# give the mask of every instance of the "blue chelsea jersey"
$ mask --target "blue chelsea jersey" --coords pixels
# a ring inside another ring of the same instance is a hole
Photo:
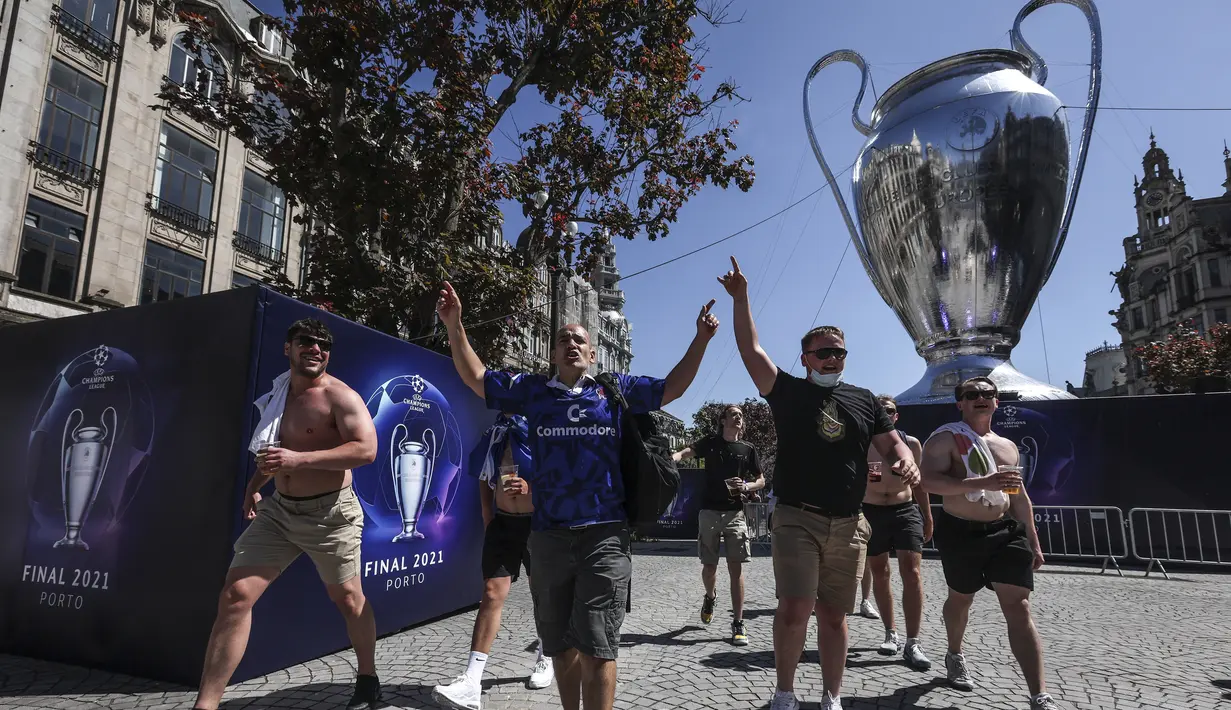
[[[626,519],[623,487],[619,464],[620,422],[612,420],[612,407],[601,386],[587,374],[572,389],[555,378],[549,379],[541,375],[521,375],[488,370],[484,381],[487,406],[492,409],[523,415],[528,425],[528,441],[532,463],[529,480],[534,510],[532,529],[564,528]],[[615,374],[620,387],[632,413],[646,413],[661,408],[665,384],[661,379]]]

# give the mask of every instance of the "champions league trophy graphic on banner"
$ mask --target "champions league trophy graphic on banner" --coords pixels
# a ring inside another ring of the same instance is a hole
[[[365,529],[365,535],[388,535],[392,542],[408,542],[432,535],[433,523],[437,530],[450,509],[463,456],[460,431],[446,398],[429,380],[418,374],[406,374],[393,377],[376,388],[366,401],[382,446],[389,449],[379,451],[375,462],[356,471],[355,488],[368,516],[377,524]],[[437,512],[433,519],[428,513],[434,499]]]
[[[84,426],[84,414],[81,409],[74,409],[68,416],[61,441],[64,454],[61,479],[65,521],[65,536],[55,543],[54,548],[75,547],[88,550],[90,546],[80,537],[80,532],[105,476],[110,457],[109,435],[116,431],[116,410],[108,406],[101,414],[101,427]],[[72,426],[76,415],[76,427]],[[70,433],[73,441],[69,446]],[[107,425],[109,414],[111,425]]]
[[[394,429],[390,447],[390,464],[393,477],[393,486],[402,522],[402,531],[393,538],[392,542],[424,538],[416,529],[426,499],[425,492],[430,489],[437,448],[435,432],[429,428],[424,429],[422,442],[408,441],[408,430],[404,424],[397,424]],[[423,387],[421,378],[418,382],[420,393]],[[399,431],[403,435],[399,441]]]
[[[876,101],[869,126],[858,118],[868,79],[868,67],[860,54],[850,50],[835,51],[820,59],[808,73],[802,97],[808,137],[871,281],[905,327],[927,365],[923,379],[896,398],[900,404],[952,401],[954,386],[974,375],[990,376],[1002,392],[1014,392],[1023,400],[1073,398],[1068,392],[1021,374],[1009,360],[1032,306],[1058,260],[1070,224],[1091,137],[1101,84],[1101,30],[1097,9],[1091,0],[1032,0],[1017,14],[1010,37],[1014,50],[988,49],[964,53],[926,65],[894,84]],[[1045,88],[1048,66],[1021,36],[1021,22],[1036,9],[1058,2],[1073,5],[1086,14],[1092,41],[1089,88],[1076,165],[1069,185],[1070,143],[1064,107],[1058,98]],[[859,232],[815,137],[810,114],[809,88],[815,75],[839,61],[855,64],[862,72],[862,84],[852,109],[852,123],[867,140],[853,165],[852,186]]]
[[[30,497],[35,532],[30,541],[62,549],[90,550],[86,542],[112,530],[123,514],[143,476],[154,438],[154,413],[151,394],[135,360],[127,352],[101,344],[77,356],[55,376],[44,397],[31,430],[28,456]],[[50,540],[45,537],[50,529],[56,532]]]

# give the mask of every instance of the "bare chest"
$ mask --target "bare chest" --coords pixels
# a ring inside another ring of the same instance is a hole
[[[997,465],[1018,465],[1019,453],[1015,443],[1007,439],[998,436],[993,439],[986,439],[990,450]]]
[[[301,395],[288,396],[282,419],[280,435],[284,447],[296,450],[314,450],[335,446],[340,437],[333,413],[331,404],[323,392],[309,390]]]

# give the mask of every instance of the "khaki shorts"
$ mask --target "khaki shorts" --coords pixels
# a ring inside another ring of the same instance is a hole
[[[750,541],[745,517],[742,510],[737,511],[703,510],[699,511],[698,525],[699,529],[698,545],[700,562],[704,565],[717,565],[720,559],[719,552],[720,541],[726,543],[726,558],[728,562],[746,563],[751,557]]]
[[[775,507],[772,535],[772,553],[778,598],[812,598],[836,609],[849,610],[852,606],[864,571],[865,553],[871,530],[862,513],[855,517],[835,518],[804,511],[794,507],[780,504]]]
[[[329,585],[341,584],[358,575],[361,568],[361,541],[365,515],[353,489],[348,488],[309,500],[290,500],[277,493],[259,503],[257,516],[235,542],[231,568],[250,567],[275,567],[281,572],[303,553],[307,553],[314,563],[322,580]]]

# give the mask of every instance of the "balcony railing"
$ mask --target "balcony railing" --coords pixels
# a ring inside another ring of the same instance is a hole
[[[286,254],[270,245],[263,243],[237,231],[233,235],[233,245],[236,250],[264,262],[274,265],[285,264]]]
[[[206,217],[199,215],[193,211],[165,201],[152,194],[147,194],[147,202],[149,211],[160,218],[185,231],[206,237],[213,237],[216,233],[216,223]]]
[[[92,166],[54,150],[35,141],[30,141],[27,156],[29,161],[62,178],[89,188],[97,187],[100,177],[100,172]]]
[[[86,50],[105,60],[114,61],[119,58],[119,45],[113,40],[57,5],[52,8],[51,21],[62,33]]]
[[[1131,237],[1125,240],[1125,249],[1127,257],[1153,250],[1165,248],[1168,241],[1166,237],[1158,237],[1146,239]]]

